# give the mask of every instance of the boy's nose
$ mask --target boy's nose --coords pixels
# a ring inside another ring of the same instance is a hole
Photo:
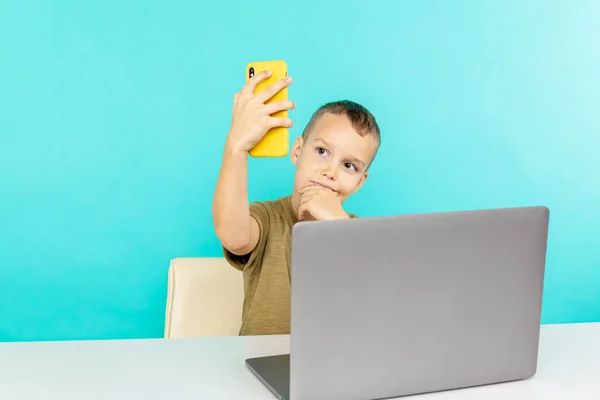
[[[336,175],[332,168],[327,167],[322,170],[321,175],[326,178],[330,180],[336,180]]]

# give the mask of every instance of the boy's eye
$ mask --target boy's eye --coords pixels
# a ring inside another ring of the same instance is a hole
[[[321,147],[319,147],[316,149],[318,154],[323,155],[327,154],[327,150]]]
[[[356,171],[357,169],[355,165],[351,163],[347,162],[345,163],[344,164],[345,168],[350,169],[353,171]]]

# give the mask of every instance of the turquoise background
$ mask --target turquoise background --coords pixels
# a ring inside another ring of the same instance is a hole
[[[291,115],[296,124],[291,135],[298,135],[314,110],[325,101],[347,98],[361,102],[375,112],[383,132],[381,151],[363,190],[348,202],[348,209],[362,216],[544,204],[552,209],[543,315],[544,324],[600,320],[600,45],[600,1],[374,1],[223,2],[175,1],[4,1],[0,7],[0,341],[162,337],[169,259],[180,256],[214,256],[222,254],[212,228],[210,207],[234,93],[244,84],[244,67],[249,60],[285,58],[295,81],[289,93],[298,106]],[[273,198],[290,193],[293,169],[289,159],[250,160],[250,198]]]

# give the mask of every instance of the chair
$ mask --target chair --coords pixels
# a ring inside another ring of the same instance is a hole
[[[164,338],[191,337],[224,336],[234,336],[238,335],[241,323],[243,300],[243,278],[241,272],[230,266],[224,258],[174,258],[170,264],[168,278],[168,290]]]

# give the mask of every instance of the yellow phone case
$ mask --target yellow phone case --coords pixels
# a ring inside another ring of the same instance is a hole
[[[282,157],[287,155],[289,150],[289,129],[286,127],[277,127],[269,130],[261,140],[249,151],[249,155],[253,157]],[[265,89],[277,81],[283,79],[287,74],[287,64],[281,60],[272,60],[270,61],[261,61],[249,63],[246,68],[246,83],[250,79],[251,75],[255,75],[263,71],[268,70],[272,72],[271,76],[258,84],[255,90],[255,94]],[[288,88],[286,87],[270,99],[266,104],[288,99]],[[274,117],[288,118],[288,110],[284,110],[271,115]]]

